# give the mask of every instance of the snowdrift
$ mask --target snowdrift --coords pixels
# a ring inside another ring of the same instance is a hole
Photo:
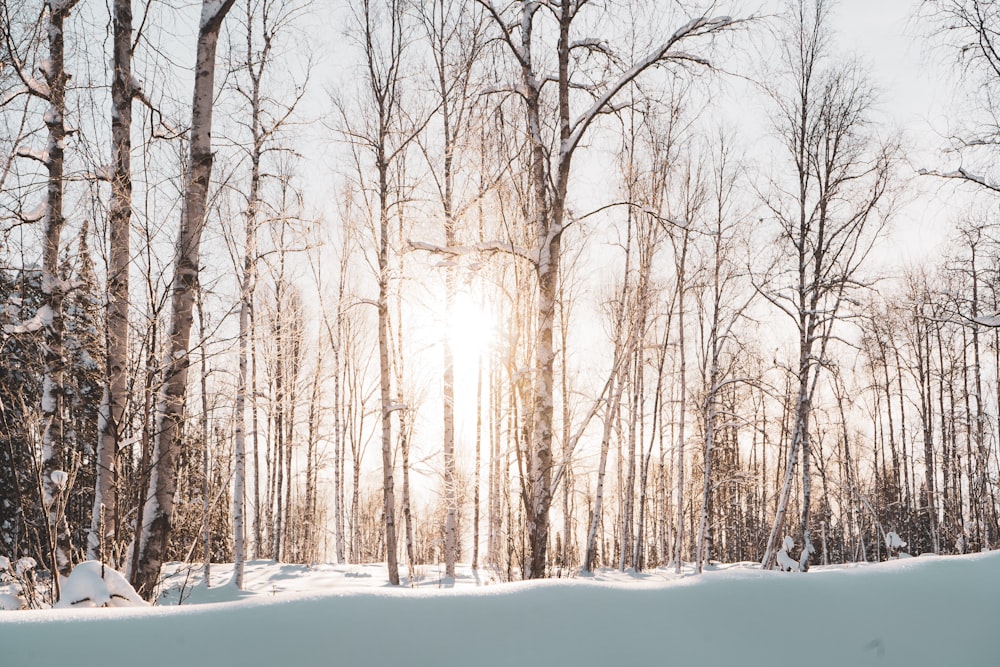
[[[121,666],[232,665],[242,667],[332,665],[570,665],[574,667],[632,665],[760,665],[797,664],[843,666],[1000,665],[1000,552],[969,556],[912,558],[875,565],[830,568],[805,574],[785,574],[738,567],[669,581],[657,573],[615,582],[586,578],[450,589],[398,589],[351,586],[351,578],[340,576],[338,585],[316,594],[262,592],[233,602],[131,609],[71,609],[0,612],[0,665],[14,667],[73,665],[111,667]],[[214,590],[224,599],[226,586]]]

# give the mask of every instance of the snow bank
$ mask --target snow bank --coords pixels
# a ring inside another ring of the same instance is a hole
[[[11,593],[0,593],[0,611],[7,610],[19,610],[24,607],[24,603],[22,599]]]
[[[143,607],[148,605],[120,573],[96,560],[89,560],[78,564],[61,583],[61,597],[55,606],[60,608],[83,607]]]
[[[650,574],[629,583],[604,583],[588,579],[560,580],[448,590],[369,588],[350,588],[351,577],[339,575],[339,584],[323,594],[263,594],[237,602],[150,608],[0,612],[0,664],[24,667],[55,665],[236,665],[240,667],[334,665],[569,665],[576,667],[619,665],[774,665],[790,656],[811,666],[1000,665],[1000,552],[957,557],[915,558],[862,567],[836,567],[801,575],[736,568],[666,583]]]

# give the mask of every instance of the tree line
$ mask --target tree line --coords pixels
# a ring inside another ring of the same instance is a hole
[[[31,557],[56,598],[59,577],[85,558],[120,567],[143,597],[154,597],[165,562],[233,562],[239,588],[246,560],[385,562],[393,585],[438,562],[452,578],[461,560],[504,580],[569,575],[602,567],[643,569],[746,560],[789,570],[914,552],[957,553],[993,548],[1000,539],[998,227],[992,213],[992,157],[995,9],[977,0],[924,3],[917,13],[930,47],[952,55],[973,94],[951,145],[963,166],[912,172],[903,139],[880,118],[880,95],[864,67],[839,49],[830,0],[791,0],[764,16],[686,4],[581,0],[463,1],[362,0],[333,8],[278,0],[203,0],[199,9],[116,0],[108,8],[79,0],[2,3],[0,281],[0,549],[12,562]],[[892,262],[887,239],[914,223],[904,202],[915,181],[971,190],[979,199],[949,210],[950,240],[940,257],[911,268]],[[763,108],[764,126],[722,120],[737,105]],[[332,18],[342,40],[308,28]]]

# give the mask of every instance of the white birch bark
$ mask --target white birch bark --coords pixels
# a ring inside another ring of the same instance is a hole
[[[92,518],[87,547],[87,558],[108,561],[110,554],[106,551],[113,543],[117,534],[117,455],[122,438],[123,420],[128,388],[128,318],[130,305],[129,288],[132,181],[131,176],[131,131],[133,90],[131,67],[132,45],[132,19],[131,0],[115,0],[113,7],[113,63],[111,124],[112,140],[112,159],[111,194],[108,219],[110,246],[107,283],[106,360],[105,390],[99,415],[95,491]]]
[[[157,411],[157,425],[148,493],[139,538],[139,556],[133,574],[133,583],[138,592],[148,599],[154,595],[172,526],[176,480],[174,466],[181,439],[188,369],[190,364],[189,349],[193,304],[199,271],[201,238],[204,227],[207,199],[212,167],[211,129],[214,94],[215,56],[220,27],[234,0],[203,0],[198,38],[190,136],[190,165],[185,184],[183,208],[177,246],[177,259],[171,291],[171,320],[164,363],[164,382]]]
[[[687,358],[685,325],[686,303],[686,267],[689,237],[688,229],[684,229],[681,233],[682,237],[680,250],[675,247],[677,274],[677,305],[679,368],[677,383],[679,393],[676,450],[674,480],[675,478],[675,539],[673,560],[676,573],[681,573],[683,556],[684,528],[684,504],[685,458],[687,403]]]
[[[379,171],[378,270],[378,346],[380,381],[381,415],[381,445],[383,484],[383,504],[387,568],[390,585],[400,585],[397,557],[397,543],[395,515],[394,471],[392,429],[392,413],[396,408],[392,393],[390,357],[389,288],[389,237],[387,169],[382,155],[380,155]]]
[[[245,236],[241,282],[238,339],[238,373],[235,402],[233,508],[234,567],[232,582],[237,589],[242,590],[246,556],[245,498],[246,460],[246,399],[248,384],[248,356],[251,343],[250,317],[253,304],[256,275],[257,236],[261,156],[263,145],[260,121],[260,71],[254,67],[253,20],[252,3],[248,2],[246,7],[247,39],[246,64],[251,80],[250,94],[251,130],[251,171],[245,218]],[[259,492],[256,492],[258,506],[255,510],[255,516],[260,514],[259,503]],[[255,543],[259,541],[259,532],[255,529]],[[267,57],[261,57],[261,69]],[[255,525],[259,525],[259,515],[255,520]]]
[[[65,219],[63,210],[65,142],[68,134],[66,123],[66,93],[69,76],[65,69],[65,23],[77,0],[48,0],[46,4],[48,15],[48,61],[42,69],[45,80],[45,96],[32,89],[34,94],[48,101],[48,107],[44,116],[48,140],[43,160],[47,173],[46,200],[42,234],[41,314],[44,342],[44,366],[41,399],[42,435],[41,483],[43,504],[47,520],[47,533],[51,572],[67,576],[71,568],[71,548],[69,531],[62,511],[68,491],[68,470],[76,464],[66,446],[63,410],[64,380],[63,302],[66,287],[59,274],[61,235]]]
[[[233,546],[234,568],[231,582],[238,590],[242,590],[245,570],[246,549],[245,502],[246,476],[246,405],[249,335],[249,286],[252,279],[250,256],[248,242],[245,256],[239,316],[238,345],[238,366],[237,389],[235,404],[233,498]]]
[[[197,288],[196,305],[198,313],[199,333],[198,346],[200,350],[200,392],[201,414],[200,419],[202,454],[202,529],[204,582],[207,588],[211,586],[211,553],[212,549],[211,532],[211,479],[210,474],[209,423],[210,419],[208,395],[208,367],[206,314],[204,308],[204,292],[199,284]]]
[[[342,380],[343,353],[342,352],[345,301],[346,291],[345,286],[348,276],[349,254],[345,248],[342,252],[338,281],[338,291],[334,331],[330,333],[334,359],[334,449],[335,471],[335,519],[334,523],[336,556],[338,564],[345,561],[345,539],[344,530],[345,502],[343,461],[345,458],[346,440],[344,432],[342,398],[343,391]]]

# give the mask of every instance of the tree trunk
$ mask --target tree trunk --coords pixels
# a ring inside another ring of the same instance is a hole
[[[281,551],[283,530],[283,500],[284,472],[283,458],[285,453],[286,385],[285,371],[287,350],[284,330],[285,284],[283,280],[283,270],[284,266],[283,262],[275,288],[275,300],[276,308],[272,333],[274,342],[275,356],[273,360],[273,375],[274,395],[272,408],[270,412],[273,416],[273,425],[271,473],[268,478],[272,490],[269,510],[271,514],[268,527],[271,544],[271,557],[276,561],[282,561]],[[282,261],[285,254],[280,254]]]
[[[65,219],[63,209],[64,175],[64,147],[66,136],[66,91],[69,75],[65,70],[64,24],[76,0],[65,2],[48,2],[48,64],[43,68],[47,86],[49,107],[45,116],[48,138],[44,162],[47,168],[46,213],[43,219],[43,248],[41,281],[42,303],[39,311],[44,327],[44,369],[41,397],[42,439],[42,502],[47,517],[48,547],[52,572],[67,576],[72,566],[70,537],[63,510],[69,492],[68,483],[73,471],[66,471],[75,465],[72,454],[67,448],[63,418],[65,371],[64,328],[62,307],[66,287],[60,276],[60,238]],[[60,589],[56,580],[56,595]]]
[[[250,302],[249,290],[252,268],[248,242],[244,257],[238,337],[238,372],[236,398],[235,402],[233,496],[233,545],[234,567],[232,578],[232,583],[238,590],[242,590],[246,556],[245,499],[246,455],[245,420],[247,385]]]
[[[318,545],[318,535],[321,529],[317,513],[317,478],[318,468],[316,459],[318,447],[318,439],[320,415],[321,385],[321,373],[323,358],[321,341],[317,338],[316,367],[314,373],[308,413],[308,421],[306,473],[305,509],[303,513],[304,561],[315,562],[319,560]]]
[[[684,529],[684,498],[685,464],[684,456],[686,435],[685,431],[687,406],[687,361],[685,324],[686,306],[686,267],[689,233],[685,229],[682,235],[682,246],[677,265],[678,347],[680,360],[679,377],[677,384],[680,394],[678,407],[677,439],[675,473],[675,511],[676,515],[674,557],[675,572],[679,574],[682,569]]]
[[[207,383],[208,375],[206,337],[207,330],[203,300],[204,292],[199,285],[197,290],[196,305],[198,313],[199,327],[200,367],[200,392],[201,412],[200,419],[202,454],[202,516],[204,580],[207,588],[211,586],[211,515],[210,496],[211,488],[210,481],[209,416],[209,406],[207,392]]]
[[[583,570],[587,572],[592,572],[596,564],[597,533],[603,510],[603,492],[607,461],[613,423],[617,416],[617,409],[620,401],[621,393],[620,383],[616,382],[609,394],[609,399],[605,407],[605,413],[594,502],[589,524],[587,538],[587,545],[584,559]]]
[[[214,92],[215,55],[220,27],[234,0],[203,0],[197,50],[190,136],[190,170],[186,181],[182,214],[177,247],[177,261],[171,291],[172,321],[167,343],[161,404],[153,452],[154,466],[151,473],[141,533],[137,567],[133,574],[133,583],[140,594],[150,600],[155,591],[172,526],[176,481],[175,460],[181,446],[192,320],[192,310],[200,262],[200,243],[205,221],[206,205],[212,167],[211,130]]]
[[[253,523],[254,545],[254,558],[259,559],[262,555],[262,525],[261,516],[263,512],[260,484],[260,431],[257,395],[257,367],[256,322],[252,296],[247,304],[249,320],[249,334],[248,341],[250,362],[249,377],[249,390],[251,417],[251,428],[253,456],[254,480],[254,508]]]
[[[131,68],[132,44],[132,19],[131,0],[115,0],[113,8],[113,62],[111,131],[112,135],[112,165],[111,196],[108,219],[110,242],[107,285],[106,344],[106,386],[99,416],[95,492],[91,529],[88,537],[87,558],[108,561],[110,554],[101,552],[101,545],[112,545],[117,535],[117,456],[124,426],[123,418],[128,389],[128,336],[131,209],[132,188],[130,155],[133,90]]]
[[[384,150],[381,146],[378,151],[379,184],[378,261],[378,337],[381,409],[381,439],[383,486],[383,505],[388,575],[390,584],[399,586],[399,573],[397,559],[397,542],[395,518],[394,473],[392,427],[392,414],[398,407],[394,405],[392,393],[392,369],[390,363],[390,352],[391,338],[389,316],[389,260],[388,167],[385,161]]]
[[[482,429],[483,361],[480,356],[477,366],[476,415],[475,454],[473,483],[474,489],[473,532],[473,551],[471,568],[474,572],[478,570],[479,560],[480,525],[481,450],[482,442]]]

